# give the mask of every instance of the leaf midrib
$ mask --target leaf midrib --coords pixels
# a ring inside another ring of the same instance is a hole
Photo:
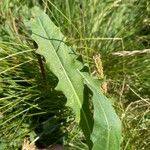
[[[99,99],[99,104],[103,113],[105,120],[105,121],[107,125],[107,141],[106,139],[107,145],[107,150],[109,150],[110,140],[110,131],[109,133],[110,129],[110,126],[108,120],[106,116],[106,114],[103,107],[102,106],[100,101]]]

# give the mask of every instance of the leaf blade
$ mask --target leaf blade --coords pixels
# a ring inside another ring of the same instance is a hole
[[[82,63],[76,60],[76,56],[72,53],[71,49],[65,44],[64,39],[64,35],[61,33],[59,28],[54,25],[54,24],[45,13],[35,6],[32,10],[32,14],[34,18],[28,23],[32,31],[32,37],[39,46],[37,52],[45,57],[46,63],[49,69],[55,74],[59,81],[55,89],[63,92],[67,99],[67,103],[66,105],[72,108],[76,115],[76,122],[80,124],[86,138],[89,149],[96,150],[119,150],[120,145],[121,133],[121,125],[119,120],[115,112],[110,103],[107,99],[102,93],[99,88],[100,84],[98,81],[91,78],[88,73],[84,73],[80,71],[83,67]],[[92,100],[94,108],[92,117],[91,112],[87,105],[83,105],[88,101],[88,98],[84,98],[85,96],[84,89],[85,91],[85,84],[90,89],[93,94]]]
[[[37,52],[38,53],[44,56],[46,61],[47,65],[52,72],[56,75],[59,80],[56,89],[57,90],[63,91],[64,95],[66,96],[68,100],[66,105],[72,108],[76,114],[76,120],[79,124],[80,120],[80,112],[82,108],[83,98],[83,91],[84,87],[83,83],[83,79],[76,69],[80,70],[83,66],[81,63],[76,61],[76,56],[72,55],[69,54],[72,53],[71,49],[65,44],[63,40],[64,38],[63,34],[60,32],[59,28],[54,25],[54,24],[45,13],[35,6],[32,10],[32,14],[34,18],[29,22],[29,25],[32,30],[32,37],[38,45],[39,46]]]
[[[85,79],[84,82],[89,88],[92,91],[93,95],[93,103],[94,109],[93,116],[94,122],[93,126],[93,130],[91,134],[91,140],[93,143],[93,145],[92,150],[118,150],[120,149],[121,139],[121,123],[119,119],[109,101],[103,94],[100,90],[100,83],[98,80],[94,79],[93,79],[86,73],[81,73],[84,79]]]

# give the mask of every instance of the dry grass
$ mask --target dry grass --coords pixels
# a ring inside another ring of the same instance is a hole
[[[26,139],[25,137],[24,142],[22,146],[22,150],[37,150],[36,146],[34,144],[30,143],[29,139],[27,137]]]
[[[123,135],[124,140],[122,148],[124,150],[149,150],[150,146],[150,122],[149,118],[150,114],[150,104],[149,99],[145,100],[138,100],[129,104],[122,115],[123,128],[124,136]]]

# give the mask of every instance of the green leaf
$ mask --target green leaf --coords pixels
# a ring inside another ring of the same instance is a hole
[[[66,106],[71,107],[75,113],[76,117],[76,121],[78,124],[81,120],[80,116],[82,112],[82,122],[84,122],[84,127],[86,130],[86,132],[89,136],[92,130],[91,127],[90,119],[88,122],[87,114],[90,114],[90,112],[82,107],[84,98],[83,95],[84,85],[82,76],[79,74],[78,70],[82,69],[83,67],[82,63],[78,61],[76,61],[77,57],[77,56],[73,54],[73,52],[64,42],[65,39],[59,28],[54,25],[54,24],[49,18],[46,14],[37,7],[33,7],[32,12],[33,18],[29,21],[31,22],[26,22],[26,25],[31,28],[32,32],[32,37],[38,45],[38,49],[36,52],[41,55],[45,56],[46,63],[50,71],[51,71],[55,74],[59,81],[57,85],[56,90],[62,91],[65,96],[66,96],[67,100]]]
[[[84,82],[92,92],[93,94],[93,104],[94,110],[93,115],[94,121],[93,130],[91,136],[91,141],[93,142],[93,146],[92,150],[118,150],[120,149],[121,133],[121,123],[119,119],[109,101],[103,94],[100,90],[100,83],[98,80],[94,79],[93,79],[86,73],[82,73],[83,79],[84,77]]]
[[[37,53],[45,57],[46,63],[50,71],[51,71],[55,74],[59,81],[57,85],[56,90],[62,91],[66,97],[67,101],[66,105],[72,108],[75,113],[76,117],[76,122],[80,124],[84,134],[86,138],[89,149],[96,150],[119,150],[121,137],[121,131],[120,122],[114,110],[109,101],[100,91],[100,85],[99,81],[91,78],[88,73],[82,72],[83,68],[83,64],[81,62],[77,61],[77,57],[72,51],[65,43],[65,39],[59,28],[54,25],[54,24],[46,14],[35,6],[32,10],[32,19],[26,24],[31,28],[32,32],[32,37],[38,45]],[[90,104],[92,100],[93,108],[91,112]],[[92,93],[92,99],[90,102],[90,93]]]
[[[45,13],[35,6],[32,10],[33,18],[30,23],[32,30],[32,37],[38,45],[38,49],[36,52],[41,55],[45,56],[46,63],[50,70],[56,75],[59,80],[56,90],[58,90],[62,91],[67,98],[67,106],[72,107],[77,116],[76,121],[79,122],[80,118],[80,111],[82,107],[83,99],[83,88],[84,88],[83,84],[83,80],[82,76],[78,73],[77,69],[81,70],[82,66],[83,65],[75,60],[75,56],[69,53],[73,53],[70,48],[68,48],[66,44],[64,42],[64,37],[59,28],[54,25],[54,24]],[[77,84],[80,82],[82,84]]]

